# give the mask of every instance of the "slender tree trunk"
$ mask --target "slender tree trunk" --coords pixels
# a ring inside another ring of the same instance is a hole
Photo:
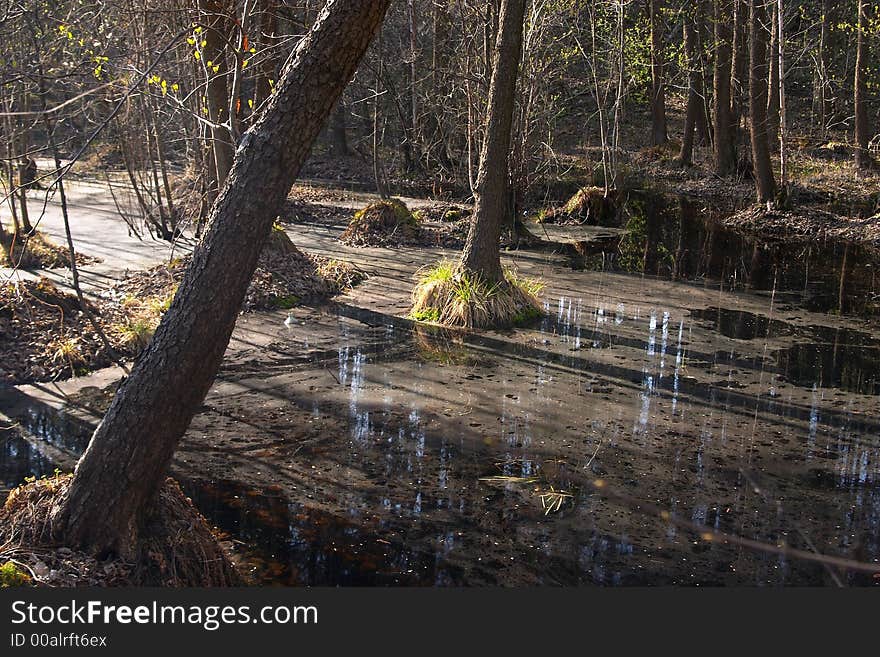
[[[758,199],[759,203],[768,203],[774,201],[775,191],[775,183],[771,164],[769,142],[767,128],[767,53],[766,12],[765,0],[750,0],[750,38],[751,42],[749,86],[752,154],[755,180]]]
[[[857,46],[854,85],[854,105],[855,125],[854,130],[855,162],[857,170],[865,170],[870,169],[873,163],[868,150],[870,136],[869,132],[867,106],[866,100],[867,92],[867,53],[865,43],[865,33],[868,21],[868,3],[864,0],[859,0],[858,7],[857,34]]]
[[[834,100],[830,82],[830,33],[832,6],[831,0],[822,0],[822,14],[820,18],[819,70],[819,95],[821,132],[823,136],[827,134],[828,128],[833,119],[834,111]]]
[[[712,145],[711,119],[711,109],[709,101],[709,96],[706,92],[707,84],[707,67],[705,59],[704,34],[706,27],[705,18],[707,14],[706,7],[706,0],[699,0],[694,3],[696,50],[696,61],[698,69],[697,84],[697,92],[701,102],[699,111],[696,116],[697,143],[703,145]]]
[[[775,3],[772,10],[769,62],[767,120],[769,140],[772,149],[776,141],[780,115],[780,98],[779,91],[780,87],[779,62],[780,50],[779,37],[779,13]]]
[[[256,84],[254,105],[255,109],[263,104],[270,97],[272,90],[272,84],[276,77],[276,70],[280,57],[280,44],[276,34],[278,30],[277,10],[277,0],[260,0],[260,37],[264,50],[264,55],[259,67],[259,71]]]
[[[225,0],[199,0],[199,7],[204,28],[204,45],[201,56],[207,78],[206,98],[208,109],[208,117],[212,124],[210,134],[216,170],[217,192],[223,187],[231,168],[234,154],[234,147],[231,130],[232,118],[229,113],[230,103],[230,96],[228,88],[228,67],[225,51],[227,45],[226,39],[230,37],[229,19],[232,9]]]
[[[485,137],[482,149],[476,187],[474,214],[462,256],[461,268],[491,283],[503,281],[503,273],[500,262],[499,241],[506,214],[509,210],[509,159],[517,77],[522,47],[525,0],[502,0],[498,34],[489,94]]]
[[[749,5],[748,0],[734,0],[734,19],[732,53],[731,82],[731,121],[735,145],[739,146],[742,133],[741,127],[743,119],[747,109],[749,52],[749,26],[748,22],[749,12]]]
[[[696,18],[691,12],[699,11],[699,7],[694,7],[690,11],[686,11],[683,17],[683,34],[685,58],[687,64],[688,92],[684,131],[679,159],[683,165],[691,165],[693,157],[694,135],[703,102],[698,92],[700,73],[697,52]]]
[[[330,146],[331,154],[338,156],[344,156],[348,155],[350,151],[347,136],[347,117],[348,111],[341,98],[331,116],[330,123]]]
[[[786,92],[785,83],[786,74],[785,57],[785,35],[784,4],[783,0],[777,0],[776,8],[779,19],[776,26],[776,35],[777,41],[780,45],[777,52],[778,82],[777,93],[779,100],[778,135],[780,163],[780,184],[783,198],[787,196],[788,180],[787,126]]]
[[[244,295],[274,221],[314,141],[380,25],[391,0],[330,0],[309,34],[291,56],[267,109],[243,138],[228,180],[213,209],[207,233],[195,252],[173,301],[149,345],[116,395],[76,469],[67,492],[53,511],[52,525],[64,543],[83,547],[95,553],[130,556],[136,545],[141,517],[166,475],[174,451],[213,382],[234,327]]]
[[[714,0],[714,26],[716,46],[714,72],[714,124],[715,172],[720,176],[727,176],[734,172],[736,165],[736,153],[731,112],[731,54],[732,32],[730,20],[732,5],[731,0]]]
[[[652,145],[663,145],[668,141],[665,96],[663,23],[661,13],[662,7],[662,0],[650,0],[649,5],[651,60],[652,99],[651,104],[652,128]]]

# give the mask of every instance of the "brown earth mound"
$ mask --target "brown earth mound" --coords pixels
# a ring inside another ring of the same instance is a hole
[[[541,213],[538,218],[540,222],[563,224],[589,224],[596,225],[615,216],[619,208],[619,194],[613,189],[606,194],[604,189],[599,187],[584,187],[579,190],[562,206]]]
[[[344,244],[357,247],[418,245],[421,241],[420,228],[418,221],[403,202],[397,199],[389,199],[376,202],[355,213],[347,229],[341,234],[340,239]]]
[[[42,269],[65,268],[69,267],[69,252],[67,248],[57,245],[52,242],[40,232],[35,231],[30,235],[4,233],[0,234],[0,267],[11,267],[25,269]],[[78,265],[92,264],[100,261],[94,258],[77,253],[76,260]]]
[[[65,546],[53,532],[49,519],[53,507],[64,494],[69,484],[70,475],[60,475],[33,481],[11,491],[0,512],[0,561],[14,560],[26,567],[34,584],[49,586],[117,586],[121,585],[183,587],[229,586],[241,583],[241,579],[207,522],[171,478],[167,479],[150,508],[142,528],[134,562],[126,562],[121,560],[99,561],[91,555]]]
[[[333,259],[304,253],[296,247],[282,230],[275,228],[261,256],[242,308],[246,312],[293,307],[299,303],[325,299],[350,289],[366,278],[365,274],[352,265]],[[119,304],[131,299],[161,298],[173,292],[183,276],[190,258],[186,256],[167,265],[160,265],[144,271],[132,274],[114,287],[112,294]]]
[[[112,364],[112,360],[106,353],[102,342],[83,312],[75,296],[61,291],[48,279],[43,278],[38,281],[21,281],[0,286],[0,382],[12,384],[60,379]],[[96,315],[115,348],[121,353],[130,353],[110,328],[113,321],[112,313],[107,313],[108,307],[90,304],[91,311]]]

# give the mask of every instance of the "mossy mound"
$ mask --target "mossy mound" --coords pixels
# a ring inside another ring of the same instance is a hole
[[[47,575],[36,582],[48,585],[115,585],[197,587],[239,585],[242,580],[205,519],[182,492],[176,482],[169,478],[158,493],[142,524],[134,562],[126,562],[119,560],[99,561],[87,553],[65,546],[61,537],[55,536],[50,521],[50,515],[55,504],[63,497],[70,483],[70,475],[59,475],[24,484],[11,492],[0,512],[0,559],[7,553],[14,553],[19,562],[38,564]]]
[[[503,281],[487,283],[475,275],[462,271],[450,262],[442,262],[433,267],[420,272],[413,293],[410,317],[418,321],[434,323],[446,326],[474,329],[497,328],[506,328],[525,324],[541,316],[543,312],[537,295],[544,285],[518,276],[513,270],[507,270]]]
[[[355,213],[349,225],[341,235],[340,240],[347,245],[356,247],[379,246],[395,246],[418,243],[420,238],[420,226],[418,220],[403,202],[397,199],[388,199],[373,203]]]
[[[619,195],[614,189],[607,192],[601,187],[585,187],[580,189],[562,206],[542,212],[538,217],[539,222],[564,224],[571,223],[598,225],[613,219],[619,210]]]

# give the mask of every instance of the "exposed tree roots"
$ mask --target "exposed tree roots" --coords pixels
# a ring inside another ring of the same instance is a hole
[[[134,562],[103,562],[99,571],[108,574],[107,580],[98,577],[97,584],[185,587],[229,586],[241,584],[240,576],[212,532],[208,523],[182,492],[177,483],[168,478],[142,522]],[[42,562],[50,561],[61,570],[67,565],[96,563],[92,555],[64,546],[63,536],[58,536],[49,519],[53,505],[65,492],[71,479],[68,474],[28,483],[12,491],[0,512],[0,554],[39,555]],[[74,584],[96,584],[93,572],[90,577]]]
[[[413,319],[449,326],[475,329],[492,328],[504,328],[523,324],[542,315],[542,308],[537,295],[543,285],[518,277],[513,271],[506,271],[504,280],[494,283],[486,283],[476,275],[461,271],[449,263],[443,262],[436,266],[420,272],[413,294],[413,303],[410,315]]]

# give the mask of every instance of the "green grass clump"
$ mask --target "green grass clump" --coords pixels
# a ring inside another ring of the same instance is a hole
[[[125,323],[118,324],[113,327],[121,342],[130,349],[139,351],[146,347],[153,335],[158,323],[157,319],[140,316],[136,316],[129,319]]]
[[[273,299],[273,304],[276,308],[288,310],[297,306],[301,300],[300,297],[291,294],[286,296],[277,297]]]
[[[480,276],[459,269],[457,265],[448,261],[441,261],[435,266],[423,269],[418,273],[410,315],[412,319],[455,327],[476,328],[505,327],[518,325],[530,321],[543,313],[537,295],[544,286],[540,283],[520,276],[512,269],[505,270],[503,281],[493,282],[484,281]]]
[[[32,581],[31,576],[12,561],[8,561],[0,567],[0,588],[20,587],[30,585]]]

